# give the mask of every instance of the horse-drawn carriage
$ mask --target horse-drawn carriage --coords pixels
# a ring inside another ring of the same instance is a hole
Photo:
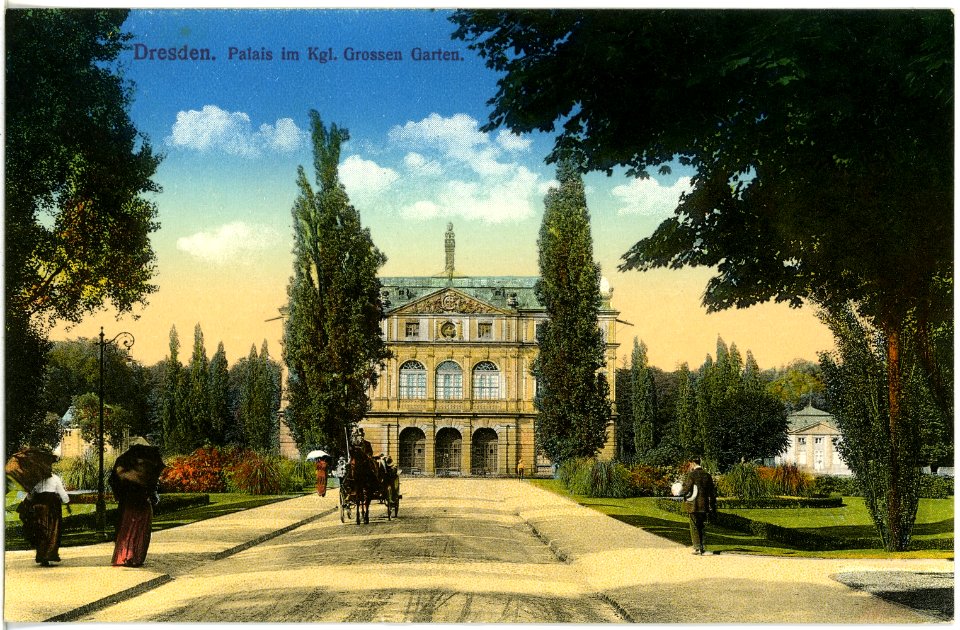
[[[400,472],[388,457],[382,455],[375,457],[370,456],[369,442],[363,443],[362,432],[350,450],[350,458],[340,479],[339,500],[341,523],[351,518],[351,512],[356,510],[355,523],[359,524],[362,518],[364,523],[369,523],[369,507],[371,502],[375,500],[387,506],[387,520],[397,516],[401,495],[399,491],[399,478]]]

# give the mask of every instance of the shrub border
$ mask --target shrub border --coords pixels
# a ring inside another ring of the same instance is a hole
[[[770,497],[751,499],[740,499],[736,497],[718,497],[718,508],[733,509],[774,509],[805,508],[832,508],[843,507],[842,497],[837,496],[829,497]]]
[[[725,528],[761,537],[771,541],[782,543],[801,550],[810,551],[826,551],[842,549],[883,549],[882,543],[879,538],[852,538],[829,536],[754,520],[738,515],[725,512],[718,512],[711,522]],[[954,548],[954,538],[911,540],[909,550],[950,550]],[[682,513],[680,502],[669,499],[656,499],[656,506],[661,510],[678,514]]]

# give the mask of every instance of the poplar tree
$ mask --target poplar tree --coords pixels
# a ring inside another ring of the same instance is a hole
[[[275,451],[278,445],[278,435],[279,429],[277,415],[280,399],[279,365],[270,358],[267,344],[264,340],[259,356],[255,346],[251,345],[250,352],[240,367],[240,381],[238,399],[237,421],[242,435],[240,440],[243,445],[262,452]]]
[[[172,326],[169,335],[169,354],[165,361],[161,385],[162,391],[160,398],[160,423],[162,430],[164,447],[167,453],[184,453],[188,451],[187,432],[184,423],[185,417],[182,399],[184,380],[184,369],[179,359],[180,342],[176,327]]]
[[[606,442],[606,427],[611,415],[611,406],[608,398],[609,386],[602,371],[604,367],[604,342],[598,326],[598,313],[601,305],[599,265],[594,262],[589,218],[582,179],[570,161],[559,164],[557,174],[560,188],[552,188],[545,197],[545,210],[538,241],[540,277],[536,285],[536,293],[549,318],[541,327],[538,338],[539,353],[532,370],[541,390],[534,403],[538,412],[535,428],[536,448],[557,463],[576,457],[593,457]]]
[[[219,342],[216,352],[210,361],[209,372],[209,405],[210,423],[209,438],[212,444],[226,445],[227,428],[230,422],[229,395],[229,370],[223,343]]]
[[[188,435],[186,441],[188,447],[192,450],[210,442],[210,401],[209,378],[209,361],[205,350],[204,339],[200,324],[196,324],[195,329],[193,352],[188,370],[188,389],[186,393],[186,409],[188,416]]]
[[[678,371],[678,384],[676,404],[676,421],[678,442],[683,451],[684,457],[688,457],[693,454],[697,447],[696,432],[696,392],[693,377],[686,362],[682,363]]]
[[[647,347],[644,342],[634,338],[634,344],[631,361],[632,404],[635,448],[637,456],[642,458],[655,447],[656,391],[653,375],[648,366]]]
[[[389,353],[381,336],[381,321],[384,317],[377,272],[387,259],[374,245],[368,229],[362,227],[359,213],[351,204],[338,175],[341,145],[349,139],[348,131],[333,124],[327,129],[316,111],[310,111],[314,159],[315,183],[311,185],[302,166],[298,170],[297,184],[300,191],[292,210],[295,242],[293,274],[288,285],[288,314],[284,334],[284,360],[288,368],[289,405],[286,412],[286,420],[300,448],[326,445],[337,453],[345,441],[343,429],[362,420],[369,406],[369,390],[377,381],[378,373]]]

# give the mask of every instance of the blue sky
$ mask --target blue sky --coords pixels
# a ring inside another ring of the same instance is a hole
[[[482,133],[498,78],[464,43],[452,40],[449,12],[438,10],[133,10],[123,28],[134,36],[131,43],[159,49],[209,49],[214,61],[136,60],[133,49],[120,56],[121,71],[136,84],[131,116],[136,125],[165,156],[155,178],[164,190],[156,197],[162,229],[155,235],[160,287],[138,320],[122,320],[125,326],[143,331],[136,344],[145,363],[163,358],[171,324],[188,340],[195,323],[201,323],[210,353],[222,338],[233,361],[266,338],[275,345],[280,327],[265,323],[283,302],[290,269],[290,209],[296,196],[296,168],[303,164],[312,180],[308,110],[317,109],[324,121],[348,128],[351,136],[342,153],[340,176],[379,248],[389,257],[383,275],[430,275],[443,270],[443,233],[448,220],[456,224],[458,269],[469,275],[536,275],[536,244],[545,193],[553,179],[554,167],[543,164],[554,138],[541,133],[519,137],[504,130]],[[717,335],[753,351],[764,368],[798,357],[813,358],[830,338],[807,310],[800,314],[776,307],[706,316],[699,302],[708,273],[702,270],[620,274],[615,269],[621,255],[671,213],[690,173],[645,180],[592,174],[585,177],[597,259],[616,291],[613,303],[637,326],[623,331],[627,344],[635,334],[648,343],[652,363],[671,369],[681,360],[697,364],[714,349]],[[402,61],[346,61],[344,49],[401,51]],[[460,61],[415,61],[409,54],[413,48],[448,51]],[[89,335],[98,326],[117,327],[111,318],[92,318],[62,336]],[[272,53],[272,60],[229,60],[229,48]],[[339,60],[322,64],[308,59],[307,48],[332,49]],[[300,61],[281,61],[282,49],[299,51]],[[757,319],[774,322],[758,333]]]

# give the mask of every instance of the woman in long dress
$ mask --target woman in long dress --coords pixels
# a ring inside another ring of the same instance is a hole
[[[49,477],[36,484],[18,508],[24,528],[25,536],[36,549],[35,562],[45,567],[50,566],[50,562],[60,562],[59,550],[62,533],[62,505],[66,504],[70,512],[69,498],[60,477],[52,473]]]
[[[113,566],[140,567],[145,561],[151,538],[153,507],[159,500],[155,487],[148,488],[139,484],[123,480],[114,471],[111,475],[110,484],[118,503],[120,513],[114,552],[112,562]]]
[[[316,461],[316,489],[319,496],[324,498],[327,488],[327,479],[328,475],[327,471],[328,463],[326,458],[322,457]]]

